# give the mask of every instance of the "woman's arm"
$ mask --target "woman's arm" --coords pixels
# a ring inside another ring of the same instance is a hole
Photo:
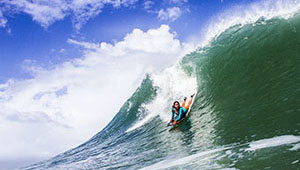
[[[176,120],[176,121],[180,120],[183,112],[186,112],[186,109],[182,107],[180,111],[179,110],[179,115],[177,119]]]

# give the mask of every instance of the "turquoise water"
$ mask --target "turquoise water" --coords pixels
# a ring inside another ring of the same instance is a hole
[[[122,107],[108,126],[85,143],[71,150],[61,154],[49,160],[29,166],[22,169],[177,169],[286,169],[291,170],[300,168],[300,30],[300,14],[288,19],[281,19],[275,18],[268,20],[262,18],[255,23],[242,26],[238,25],[231,27],[210,42],[207,46],[200,48],[184,57],[180,63],[181,67],[187,75],[196,76],[198,92],[188,118],[183,121],[179,127],[171,131],[166,125],[166,121],[158,114],[140,126],[130,131],[127,130],[142,118],[147,116],[147,110],[145,106],[154,101],[160,93],[160,87],[155,84],[152,75],[147,75],[141,85]]]

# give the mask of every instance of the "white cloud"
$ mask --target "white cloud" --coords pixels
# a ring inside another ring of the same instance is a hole
[[[0,6],[1,5],[5,7],[0,8],[0,27],[6,27],[7,19],[1,14],[10,13],[17,13],[22,12],[27,14],[31,16],[33,20],[39,23],[42,27],[46,28],[50,25],[59,20],[61,20],[68,16],[70,16],[74,27],[78,30],[90,19],[98,15],[106,5],[110,5],[116,8],[134,6],[138,0],[75,0],[71,1],[67,0],[51,0],[53,1],[43,0],[34,1],[30,0],[12,0],[0,2]],[[166,9],[162,9],[158,11],[151,10],[154,4],[154,1],[148,0],[144,2],[144,9],[149,13],[158,13],[158,18],[161,20],[175,21],[177,19],[182,15],[183,11],[178,7],[170,7]],[[188,2],[187,0],[171,0],[167,3],[170,5],[182,5]]]
[[[172,4],[181,4],[186,3],[189,1],[187,0],[170,0],[169,3]]]
[[[0,27],[5,27],[7,22],[7,19],[3,17],[3,15],[0,9]]]
[[[107,124],[119,110],[122,105],[130,96],[138,86],[145,73],[151,70],[159,70],[171,65],[187,52],[189,47],[174,38],[175,34],[170,32],[168,25],[163,25],[157,29],[150,29],[146,33],[137,28],[125,36],[123,40],[112,44],[103,42],[98,44],[73,40],[68,40],[69,43],[80,46],[84,48],[84,56],[61,64],[50,70],[46,70],[37,66],[35,62],[29,61],[26,62],[28,71],[32,73],[33,78],[22,80],[10,80],[4,84],[0,84],[0,146],[6,146],[0,149],[0,159],[19,159],[28,157],[42,159],[49,157],[73,147],[85,141],[95,134]]]
[[[165,20],[174,21],[176,20],[181,16],[182,12],[180,8],[176,7],[171,7],[173,8],[167,8],[166,10],[162,9],[158,12],[158,18],[161,20]]]
[[[10,35],[12,34],[11,28],[7,28],[7,34]]]
[[[144,2],[144,8],[147,10],[151,9],[155,3],[153,1],[149,0],[148,0]]]
[[[62,47],[59,51],[60,53],[64,53],[66,50],[63,48]]]
[[[13,1],[4,2],[12,8],[16,9],[17,11],[21,11],[28,14],[32,16],[33,20],[39,22],[43,27],[47,27],[55,21],[63,19],[66,15],[67,10],[68,10],[68,3],[62,0],[46,1],[45,0],[39,1],[18,0],[11,0]]]
[[[96,49],[100,48],[100,45],[98,44],[86,42],[80,42],[72,39],[68,39],[68,41],[67,42],[71,44],[75,44],[83,47],[86,49],[92,49],[96,50]]]
[[[114,7],[120,7],[122,5],[127,6],[135,4],[138,0],[105,0],[108,2],[112,3]]]
[[[82,24],[86,23],[87,20],[99,14],[106,3],[110,3],[110,1],[89,0],[89,1],[80,0],[76,0],[69,4],[70,10],[71,10],[73,14],[73,18],[72,22],[76,29],[80,29],[82,25]]]
[[[76,29],[80,29],[89,19],[99,14],[105,5],[111,5],[116,8],[123,6],[129,6],[135,4],[138,0],[75,0],[71,1],[67,0],[50,0],[52,1],[44,0],[35,1],[29,0],[12,0],[8,1],[0,2],[5,8],[1,8],[0,12],[2,11],[2,13],[15,11],[16,12],[23,12],[32,16],[33,20],[39,23],[46,28],[50,25],[56,21],[64,19],[67,16],[71,16],[73,24]],[[0,15],[0,26],[5,26],[6,20],[5,18],[1,17],[1,12]]]

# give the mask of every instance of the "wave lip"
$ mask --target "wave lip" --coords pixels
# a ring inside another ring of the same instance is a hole
[[[243,5],[237,5],[231,8],[226,10],[222,13],[212,18],[206,29],[204,30],[205,34],[204,41],[202,45],[206,45],[212,40],[217,37],[228,29],[234,26],[238,26],[242,27],[248,24],[253,24],[261,19],[265,20],[269,20],[273,18],[279,18],[288,19],[292,17],[300,12],[300,0],[263,0],[265,1],[254,2],[249,4]]]

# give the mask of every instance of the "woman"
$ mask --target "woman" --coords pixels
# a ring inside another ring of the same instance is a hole
[[[191,95],[191,98],[188,103],[186,107],[185,104],[187,98],[185,97],[181,106],[180,105],[178,101],[176,101],[173,103],[172,110],[172,117],[170,121],[169,125],[174,125],[179,121],[186,116],[186,114],[188,111],[191,104],[192,100],[194,96],[194,95],[195,94]]]

